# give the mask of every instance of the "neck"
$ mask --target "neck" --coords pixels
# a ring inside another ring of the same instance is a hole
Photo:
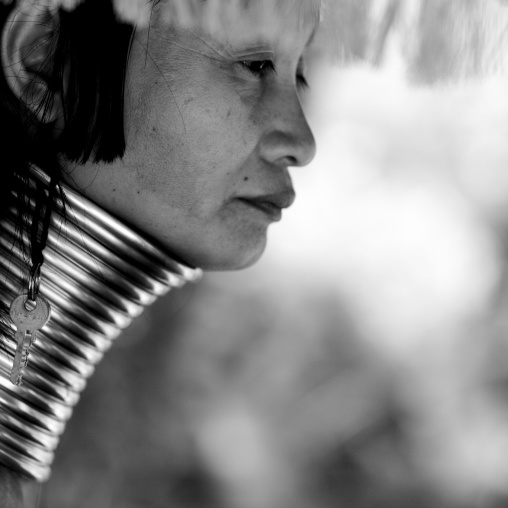
[[[59,198],[52,216],[41,274],[40,293],[50,302],[52,309],[51,320],[37,335],[37,340],[30,350],[30,360],[23,376],[23,385],[14,385],[9,380],[16,344],[14,340],[15,329],[7,316],[10,303],[17,296],[26,292],[27,268],[23,251],[17,244],[16,210],[10,210],[10,216],[0,219],[0,463],[38,481],[48,480],[55,448],[77,401],[96,365],[118,336],[145,308],[171,289],[199,279],[201,271],[184,265],[69,188],[63,186],[66,205]],[[49,179],[41,172],[35,171],[34,178],[46,185]]]

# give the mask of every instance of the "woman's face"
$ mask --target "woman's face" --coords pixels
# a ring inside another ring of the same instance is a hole
[[[224,10],[212,24],[202,12],[207,27],[179,28],[167,22],[168,2],[160,2],[154,7],[150,27],[136,31],[127,71],[125,107],[126,155],[112,164],[79,166],[70,173],[69,183],[103,207],[155,238],[185,261],[209,270],[218,270],[242,268],[255,262],[264,250],[268,225],[280,219],[281,211],[294,201],[294,192],[287,167],[307,165],[315,154],[315,143],[299,102],[305,72],[303,56],[316,25],[315,7],[310,0],[256,0],[242,3],[241,9],[236,8],[234,24],[229,21],[233,2],[219,2]]]

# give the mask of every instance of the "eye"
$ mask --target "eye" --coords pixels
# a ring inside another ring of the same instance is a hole
[[[307,80],[303,74],[297,74],[296,79],[297,84],[297,88],[300,90],[306,90],[310,88],[309,84]]]
[[[275,65],[273,61],[269,60],[255,60],[251,61],[244,61],[238,62],[252,74],[258,77],[264,77],[271,73],[276,73]],[[309,88],[309,85],[303,73],[298,72],[296,76],[296,82],[298,90],[305,90]]]
[[[308,89],[309,88],[309,84],[305,76],[304,67],[305,67],[303,58],[300,58],[297,69],[296,76],[296,81],[297,89],[303,91]]]
[[[241,61],[240,64],[250,72],[254,75],[259,77],[263,77],[275,71],[275,66],[272,60],[259,60],[257,61]]]

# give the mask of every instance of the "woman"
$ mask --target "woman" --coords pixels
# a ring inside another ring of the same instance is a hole
[[[0,387],[0,462],[2,466],[2,506],[26,506],[31,489],[49,476],[53,453],[88,376],[116,336],[144,307],[169,289],[200,277],[196,266],[206,270],[240,269],[254,263],[264,251],[267,229],[295,199],[288,167],[306,165],[315,154],[314,140],[300,106],[300,90],[305,87],[304,53],[316,29],[320,12],[315,1],[276,0],[190,2],[186,19],[174,19],[176,1],[149,2],[149,23],[135,28],[118,20],[110,0],[86,0],[69,13],[48,0],[24,0],[0,8],[2,75],[0,79],[0,119],[3,151],[0,228],[1,232],[0,298],[2,345]],[[23,321],[42,312],[36,325]]]

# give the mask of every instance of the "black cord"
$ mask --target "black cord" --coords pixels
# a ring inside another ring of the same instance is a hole
[[[43,252],[46,246],[49,230],[54,200],[57,187],[57,180],[54,176],[50,178],[49,189],[42,188],[36,192],[36,205],[32,217],[32,221],[30,230],[31,248],[31,253],[32,271],[39,267],[44,263],[44,257]],[[40,188],[41,184],[39,183],[36,185]]]

